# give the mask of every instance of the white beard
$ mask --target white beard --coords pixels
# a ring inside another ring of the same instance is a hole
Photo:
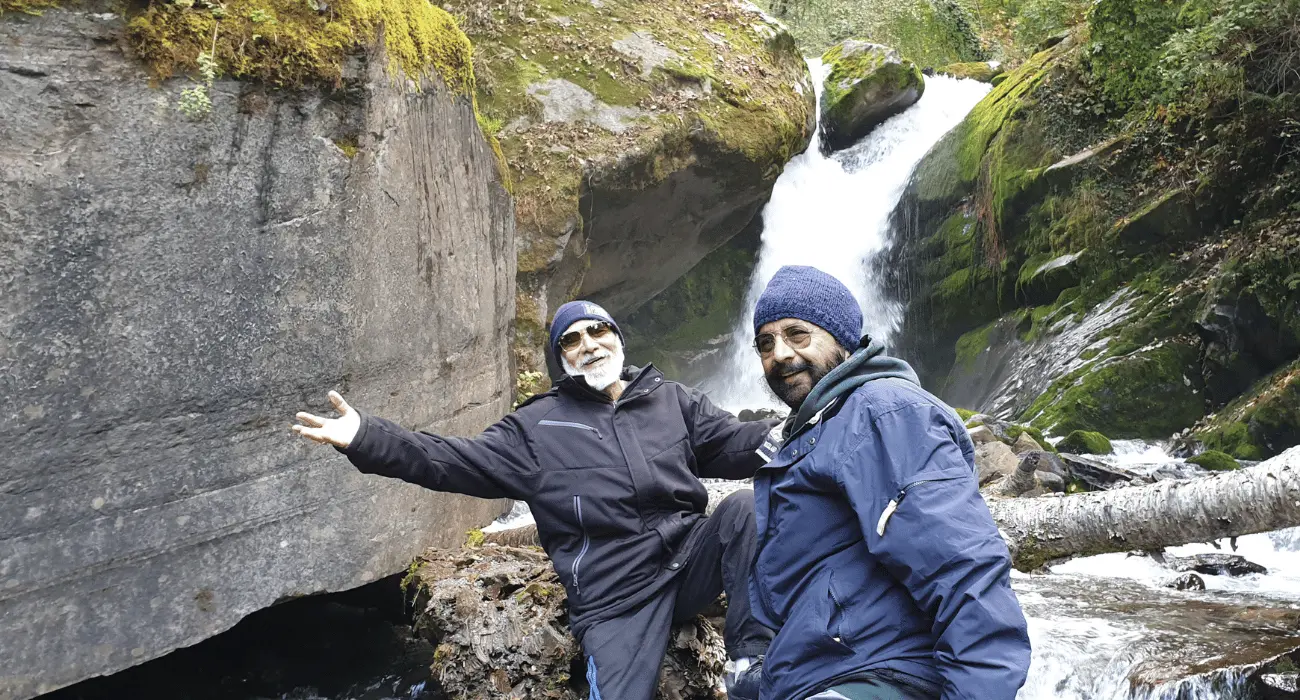
[[[571,364],[567,358],[561,358],[561,364],[567,374],[577,377],[583,377],[589,386],[596,391],[603,391],[621,378],[625,358],[622,344],[619,343],[616,351],[609,353],[602,349],[586,354],[579,358],[579,366],[595,358],[604,357],[608,358],[593,369],[581,369]]]

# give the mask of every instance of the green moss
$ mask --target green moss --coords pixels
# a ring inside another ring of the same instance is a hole
[[[0,0],[0,17],[9,12],[16,13],[34,15],[39,15],[45,9],[59,5],[61,0]]]
[[[996,76],[1003,74],[1003,69],[995,68],[988,62],[967,62],[965,63],[953,63],[938,69],[938,73],[961,79],[970,79],[988,83],[993,81]]]
[[[960,418],[964,423],[968,421],[975,415],[977,415],[977,412],[970,410],[962,408],[954,408]]]
[[[1208,449],[1222,451],[1238,459],[1259,460],[1274,456],[1287,448],[1300,443],[1300,359],[1257,383],[1250,389],[1218,412],[1208,424],[1196,432],[1196,436]]]
[[[1013,443],[1019,438],[1021,434],[1028,434],[1039,446],[1042,450],[1055,453],[1059,450],[1048,441],[1040,430],[1031,426],[1025,426],[1017,424],[1011,424],[1007,430],[1008,440]]]
[[[473,548],[481,546],[485,541],[485,533],[480,529],[475,528],[467,532],[467,538],[465,546]]]
[[[1197,364],[1199,353],[1196,347],[1180,342],[1168,342],[1127,355],[1092,362],[1058,379],[1021,416],[1034,426],[1060,434],[1080,430],[1100,432],[1118,438],[1163,438],[1196,422],[1204,413],[1204,401],[1189,377],[1199,377]]]
[[[334,139],[333,142],[343,153],[347,158],[352,159],[359,153],[360,149],[359,143],[356,136],[347,136]]]
[[[1113,453],[1113,448],[1109,439],[1101,433],[1091,431],[1077,430],[1070,433],[1056,445],[1057,449],[1068,453],[1081,454],[1095,454],[1104,455]]]
[[[1215,450],[1209,450],[1187,459],[1187,462],[1200,466],[1211,471],[1231,471],[1240,469],[1240,464],[1231,456],[1223,452]]]
[[[997,321],[960,336],[956,344],[956,366],[964,370],[970,370],[978,358],[989,346],[989,339],[990,335],[997,325]]]
[[[154,4],[128,21],[127,36],[130,47],[161,77],[196,69],[198,55],[214,48],[220,74],[239,79],[254,79],[274,86],[291,87],[315,83],[336,84],[341,81],[343,64],[348,56],[363,51],[375,42],[382,27],[390,74],[395,80],[403,75],[415,79],[428,75],[437,76],[455,93],[472,96],[474,84],[470,41],[447,12],[422,0],[346,0],[329,4],[324,12],[305,0],[230,0],[219,6],[184,7],[180,4]]]

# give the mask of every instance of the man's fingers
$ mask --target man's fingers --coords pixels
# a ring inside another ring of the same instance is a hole
[[[328,395],[331,401],[335,407],[341,414],[345,414],[351,411],[352,409],[338,392],[331,390]]]
[[[295,425],[291,427],[295,433],[319,443],[326,444],[331,444],[329,439],[325,435],[323,430],[315,428],[310,428],[299,425]]]
[[[295,417],[299,421],[307,426],[316,427],[321,427],[324,425],[325,419],[305,412],[298,412]]]

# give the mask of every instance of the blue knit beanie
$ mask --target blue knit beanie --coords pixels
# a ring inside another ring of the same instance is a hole
[[[836,278],[816,268],[807,266],[784,266],[778,270],[761,295],[755,308],[754,319],[755,334],[765,324],[785,318],[797,318],[819,326],[833,336],[841,346],[850,351],[855,350],[862,339],[863,318],[860,306],[848,288]]]
[[[558,347],[560,336],[575,322],[581,320],[595,320],[609,323],[622,342],[623,337],[619,328],[610,315],[602,307],[592,302],[579,300],[566,303],[557,309],[550,326],[550,342],[549,346],[558,364],[562,356]]]

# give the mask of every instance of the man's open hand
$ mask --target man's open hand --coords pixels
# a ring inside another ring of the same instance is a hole
[[[292,426],[293,431],[302,436],[320,443],[333,445],[342,448],[347,448],[355,437],[360,427],[360,414],[347,403],[337,391],[330,391],[328,397],[340,414],[339,418],[323,418],[304,412],[297,413],[296,418],[302,425],[296,424]]]

